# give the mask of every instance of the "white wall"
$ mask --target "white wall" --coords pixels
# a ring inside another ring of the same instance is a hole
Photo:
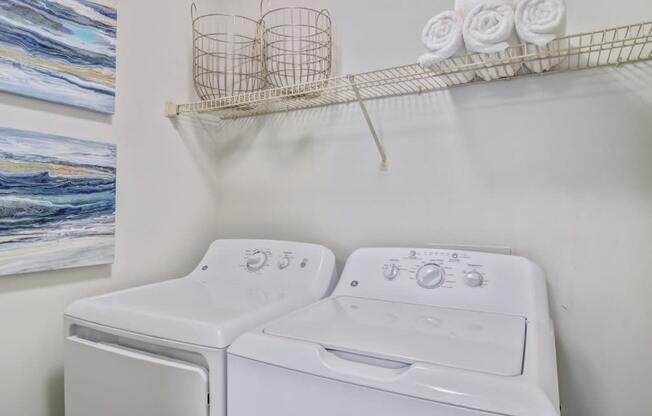
[[[217,230],[211,227],[217,207],[211,190],[183,142],[163,114],[163,103],[167,97],[190,99],[190,72],[184,52],[188,43],[188,3],[174,1],[119,1],[117,113],[112,118],[29,99],[0,94],[0,125],[114,143],[118,144],[118,189],[116,261],[114,266],[52,272],[0,278],[0,416],[63,416],[62,313],[65,306],[77,298],[182,275],[188,272],[201,257],[209,241],[217,237]]]
[[[643,415],[652,407],[652,365],[647,354],[652,343],[652,309],[649,305],[652,233],[652,68],[650,64],[459,88],[448,92],[374,102],[368,105],[390,156],[390,171],[380,172],[374,146],[361,115],[354,105],[224,123],[208,117],[184,117],[172,123],[161,117],[164,100],[193,98],[189,73],[189,1],[120,1],[117,115],[111,120],[63,107],[0,95],[1,125],[119,143],[117,260],[114,267],[47,273],[0,279],[0,326],[3,330],[0,365],[0,415],[62,416],[62,309],[77,297],[180,275],[190,270],[212,238],[255,237],[316,241],[333,248],[342,262],[354,248],[367,245],[423,245],[438,243],[507,246],[539,263],[548,273],[553,314],[557,327],[561,391],[565,416]],[[417,35],[428,16],[451,6],[452,1],[304,0],[304,4],[330,8],[335,18],[338,73],[344,73],[412,61],[421,51]],[[569,27],[572,32],[652,19],[652,3],[641,0],[606,2],[569,0]],[[204,7],[257,15],[255,2],[203,0]],[[272,0],[272,6],[299,2]]]

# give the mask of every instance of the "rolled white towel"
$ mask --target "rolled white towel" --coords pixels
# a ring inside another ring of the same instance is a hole
[[[472,60],[477,63],[493,62],[519,55],[519,48],[510,48],[510,46],[518,45],[519,41],[515,31],[514,12],[513,8],[503,0],[490,0],[481,3],[472,9],[465,17],[463,31],[463,35],[468,51],[480,54],[472,56]],[[476,70],[478,76],[487,81],[495,79],[513,76],[521,68],[521,64],[496,65],[492,63],[490,68]]]
[[[515,15],[515,24],[517,32],[523,42],[527,42],[528,53],[547,52],[553,53],[559,49],[559,42],[555,40],[565,35],[566,27],[566,5],[564,0],[521,0],[517,5]],[[560,63],[560,58],[548,58],[525,63],[527,67],[534,72],[543,72]]]
[[[463,19],[456,13],[452,11],[445,11],[435,16],[428,21],[422,32],[422,42],[430,52],[419,57],[418,62],[424,69],[433,70],[439,69],[444,70],[456,64],[456,59],[467,54],[462,34],[463,26]],[[451,85],[469,82],[475,77],[475,73],[471,71],[442,75],[442,77],[447,83]]]
[[[481,4],[486,2],[488,0],[455,0],[455,11],[464,19],[472,9],[477,6]],[[503,4],[504,3],[510,6],[513,6],[513,0],[503,0]]]
[[[517,5],[515,15],[515,24],[518,34],[523,41],[539,46],[544,46],[557,38],[565,35],[566,25],[566,5],[564,0],[521,0]]]

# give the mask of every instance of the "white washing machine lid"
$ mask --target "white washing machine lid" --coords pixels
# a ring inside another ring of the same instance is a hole
[[[326,349],[408,364],[425,363],[504,376],[514,376],[522,374],[526,329],[526,320],[521,317],[471,311],[348,297],[339,297],[326,300],[277,320],[265,326],[265,334],[319,344]]]
[[[227,287],[210,286],[199,280],[188,278],[183,278],[76,301],[67,308],[66,315],[70,317],[117,329],[128,331],[144,335],[213,348],[227,348],[234,339],[245,331],[292,310],[310,303],[315,299],[307,294],[289,295],[279,290],[275,291],[253,288],[243,283],[239,286],[232,284]]]

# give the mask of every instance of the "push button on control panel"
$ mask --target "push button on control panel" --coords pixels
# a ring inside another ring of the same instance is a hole
[[[397,278],[399,274],[400,270],[398,266],[395,264],[388,264],[390,265],[386,265],[384,272],[384,277],[388,280],[393,280]]]
[[[281,257],[278,261],[278,268],[281,270],[288,268],[291,262],[290,257],[286,255],[286,256]]]

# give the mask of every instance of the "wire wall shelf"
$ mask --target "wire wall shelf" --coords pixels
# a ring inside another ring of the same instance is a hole
[[[356,102],[360,105],[380,153],[384,168],[387,164],[387,157],[364,103],[368,100],[401,96],[443,90],[457,86],[487,82],[473,75],[481,72],[485,75],[494,73],[498,79],[514,79],[528,76],[561,73],[652,60],[652,21],[643,23],[572,35],[557,39],[545,47],[522,44],[513,46],[500,58],[479,54],[470,54],[447,59],[428,71],[417,64],[394,67],[289,86],[267,89],[226,97],[185,104],[166,103],[166,116],[171,117],[191,113],[212,113],[224,119],[231,119]],[[516,69],[515,75],[507,78],[499,78],[500,73],[513,72],[501,70],[508,66]],[[470,83],[465,81],[474,78]]]

